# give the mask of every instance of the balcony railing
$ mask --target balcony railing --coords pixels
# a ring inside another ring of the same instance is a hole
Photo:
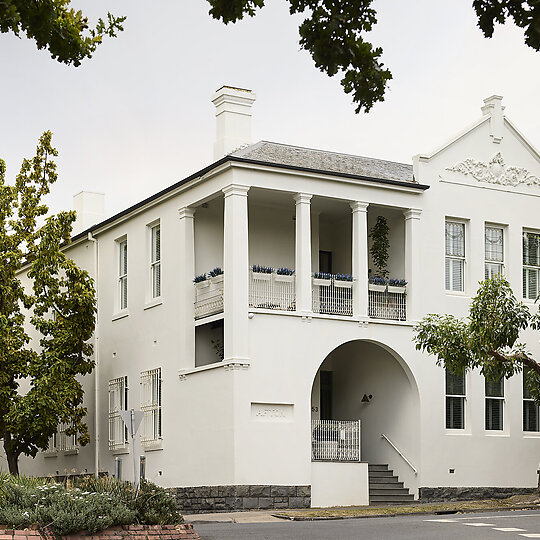
[[[210,278],[198,283],[195,283],[195,319],[200,319],[214,314],[223,312],[223,274]]]
[[[249,295],[249,307],[285,311],[296,311],[295,280],[295,275],[283,275],[277,274],[272,268],[272,272],[257,272],[250,268]]]
[[[312,461],[327,461],[350,462],[360,461],[361,457],[360,446],[360,421],[312,420]]]
[[[369,284],[368,296],[369,300],[368,307],[368,314],[370,318],[393,320],[406,321],[406,300],[405,287],[394,287],[390,286]]]
[[[353,312],[352,305],[352,281],[344,281],[340,280],[334,275],[330,275],[328,279],[317,278],[313,277],[312,300],[312,308],[314,313],[347,316],[352,316]]]

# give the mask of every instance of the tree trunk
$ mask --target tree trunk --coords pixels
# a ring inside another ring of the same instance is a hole
[[[19,474],[18,459],[20,454],[9,450],[6,448],[6,444],[4,442],[4,448],[6,455],[7,460],[10,474],[18,476]]]

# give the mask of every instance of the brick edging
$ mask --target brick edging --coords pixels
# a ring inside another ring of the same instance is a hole
[[[113,526],[93,534],[88,533],[84,531],[60,537],[61,539],[70,540],[82,539],[89,540],[122,540],[125,538],[136,538],[139,540],[201,540],[201,538],[193,529],[192,524],[188,523],[174,525],[135,525]],[[7,528],[6,526],[0,525],[0,540],[35,540],[42,538],[48,540],[56,539],[55,535],[49,530],[40,529],[36,526],[31,526],[25,529],[17,530]]]

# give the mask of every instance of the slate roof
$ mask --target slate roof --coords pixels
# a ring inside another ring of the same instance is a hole
[[[264,141],[261,141],[230,153],[230,156],[274,164],[333,173],[347,174],[377,179],[414,183],[412,165],[352,155],[300,147]]]

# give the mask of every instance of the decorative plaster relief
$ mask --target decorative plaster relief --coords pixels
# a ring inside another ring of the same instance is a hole
[[[447,168],[447,170],[461,173],[465,175],[470,175],[478,181],[509,186],[516,186],[520,184],[531,185],[540,185],[540,178],[530,173],[527,169],[523,168],[507,166],[500,152],[498,153],[487,163],[471,159],[467,159],[451,167]]]
[[[281,422],[293,421],[293,404],[273,403],[259,403],[251,402],[251,414],[252,420],[260,421]]]

